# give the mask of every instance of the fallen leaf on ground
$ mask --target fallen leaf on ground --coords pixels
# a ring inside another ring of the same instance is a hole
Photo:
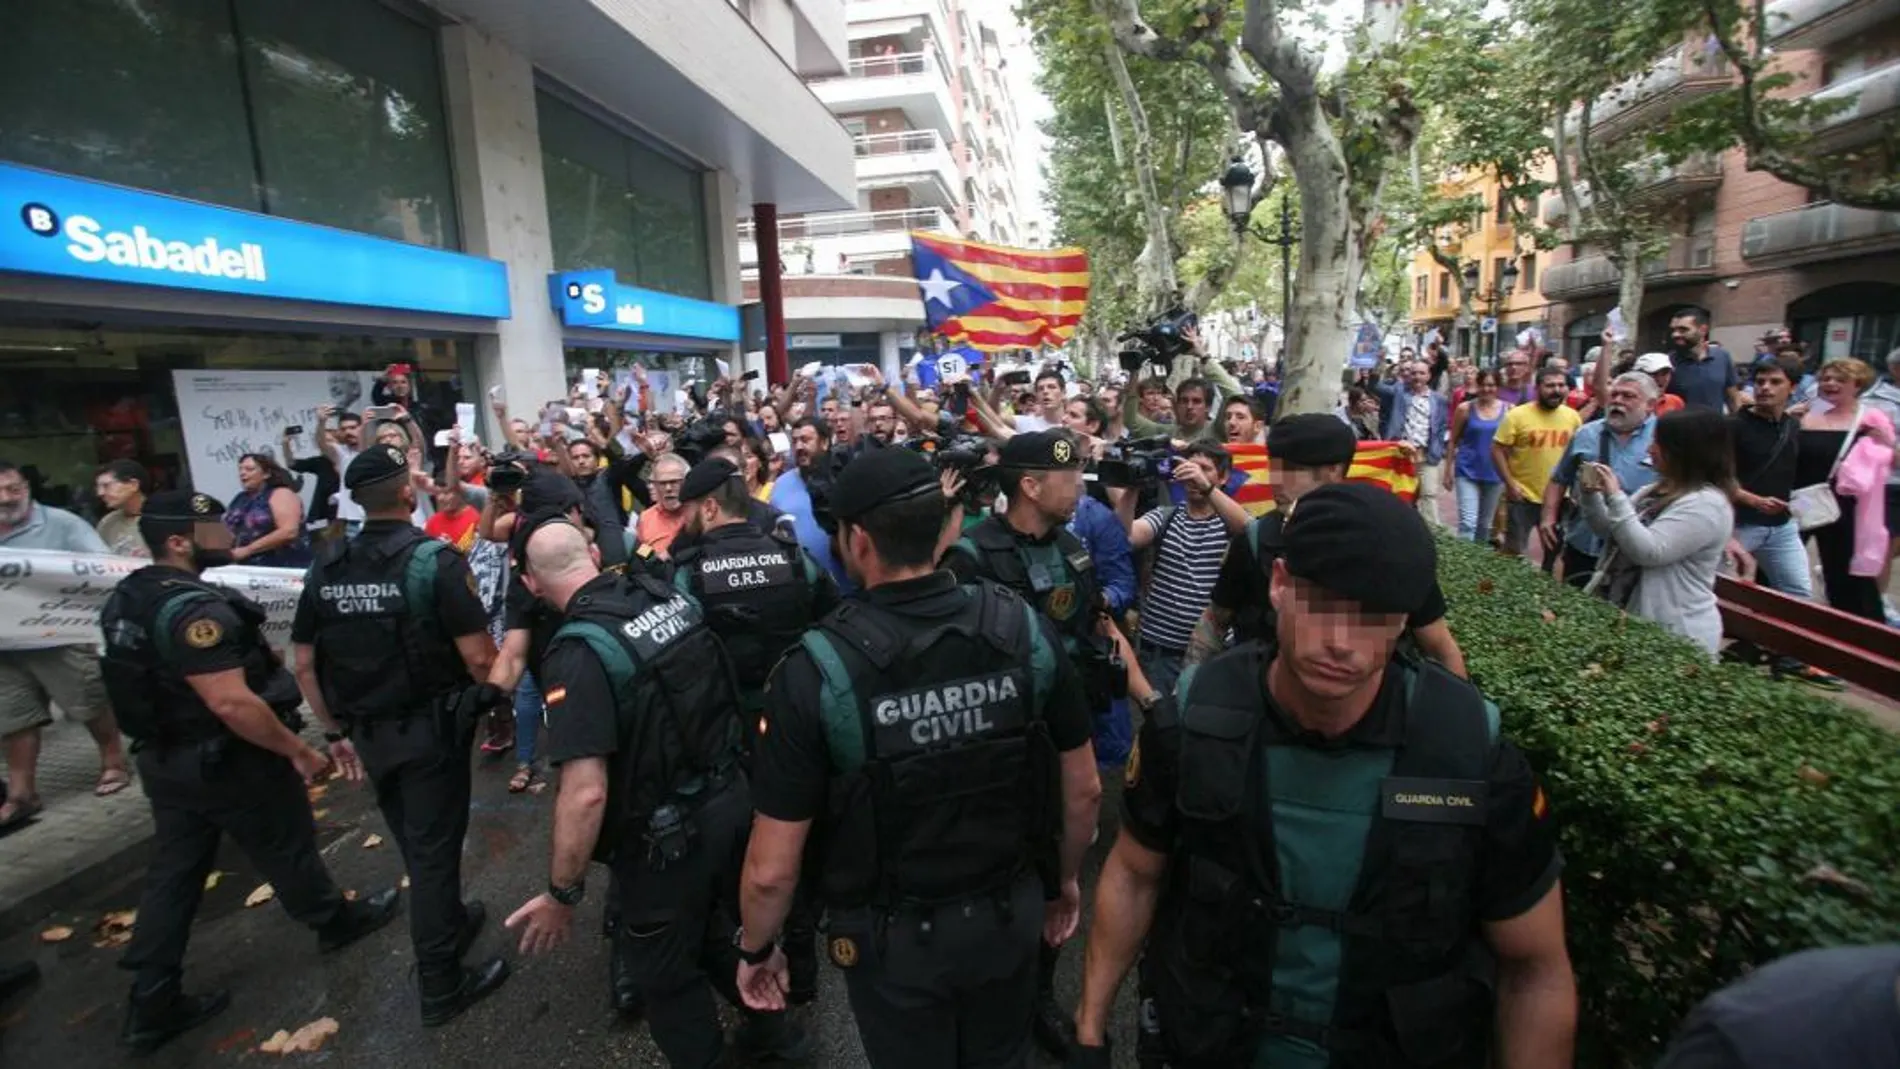
[[[250,908],[263,904],[273,899],[275,895],[274,889],[271,884],[266,883],[259,886],[248,895],[244,902],[245,907]]]
[[[532,794],[538,795],[546,790],[548,785],[546,781],[538,781],[531,784],[527,787],[527,791]]]
[[[1832,780],[1830,775],[1811,766],[1804,764],[1798,772],[1799,778],[1808,783],[1818,786],[1825,786]]]
[[[1547,608],[1540,611],[1540,615],[1545,623],[1555,623],[1557,619],[1556,614],[1551,610]]]
[[[1479,594],[1488,595],[1494,592],[1495,588],[1495,582],[1491,579],[1488,578],[1480,580],[1477,587]]]
[[[366,849],[371,849],[381,846],[384,840],[381,836],[374,834],[369,834],[364,840],[362,845]]]
[[[108,948],[126,945],[130,941],[137,914],[136,910],[125,910],[106,913],[95,927],[93,945],[97,948]]]
[[[209,891],[216,888],[225,874],[220,871],[214,870],[207,875],[203,886],[205,891]]]
[[[399,889],[407,890],[410,886],[410,878],[405,874],[399,881]]]
[[[293,1033],[283,1030],[278,1031],[258,1048],[261,1052],[274,1054],[313,1053],[320,1051],[326,1041],[340,1030],[338,1023],[334,1018],[324,1017],[304,1025]]]
[[[39,936],[40,940],[45,943],[57,943],[67,941],[74,935],[74,931],[71,927],[63,926],[54,926],[43,930]]]
[[[115,929],[129,929],[136,923],[137,910],[124,910],[105,913],[100,923],[102,928]]]

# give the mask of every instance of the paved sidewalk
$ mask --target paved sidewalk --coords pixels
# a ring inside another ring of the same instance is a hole
[[[35,821],[0,840],[0,933],[5,933],[47,911],[64,897],[86,893],[145,863],[145,845],[154,834],[149,807],[135,777],[133,785],[108,799],[92,795],[101,770],[99,751],[84,726],[59,717],[43,731],[37,785],[45,808]]]

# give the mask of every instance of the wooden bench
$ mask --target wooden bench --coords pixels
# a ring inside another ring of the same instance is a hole
[[[1832,608],[1824,604],[1793,597],[1759,585],[1718,575],[1715,587],[1726,636],[1750,642],[1772,653],[1789,655],[1890,700],[1900,701],[1900,631]]]

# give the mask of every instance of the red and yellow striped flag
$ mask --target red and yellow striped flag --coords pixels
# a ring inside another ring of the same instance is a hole
[[[1384,487],[1408,503],[1416,499],[1418,480],[1414,464],[1398,443],[1383,441],[1368,441],[1359,443],[1348,477],[1349,481],[1367,482]],[[1234,470],[1245,473],[1248,480],[1231,493],[1234,499],[1252,515],[1259,516],[1274,509],[1268,472],[1266,447],[1262,445],[1228,445],[1228,449],[1234,460]]]
[[[927,328],[954,343],[989,352],[1062,345],[1070,338],[1086,307],[1090,279],[1086,253],[1080,248],[1038,250],[1004,247],[922,232],[912,232],[913,266],[923,299]]]

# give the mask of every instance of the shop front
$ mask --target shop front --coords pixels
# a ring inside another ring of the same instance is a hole
[[[550,298],[564,335],[563,355],[569,383],[579,382],[593,371],[606,372],[617,386],[631,385],[634,366],[645,368],[652,407],[657,411],[684,411],[685,394],[694,384],[704,385],[728,372],[737,376],[736,346],[741,336],[740,310],[732,306],[626,285],[609,268],[554,273],[549,279]]]
[[[440,428],[455,419],[455,404],[477,396],[472,341],[511,315],[506,268],[496,260],[135,189],[46,170],[0,163],[0,457],[26,470],[42,502],[85,509],[97,469],[109,460],[134,459],[152,471],[155,487],[190,487],[227,498],[237,493],[237,459],[253,451],[284,459],[287,434],[292,455],[311,454],[319,405],[352,412],[385,399],[379,379],[392,363],[413,367],[417,406]]]

